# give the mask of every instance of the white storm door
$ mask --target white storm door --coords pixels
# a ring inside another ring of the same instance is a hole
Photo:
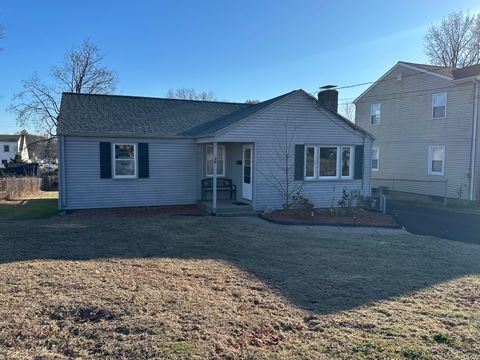
[[[252,180],[253,172],[253,144],[242,145],[242,151],[243,155],[242,162],[242,198],[249,200],[252,200],[253,184]]]

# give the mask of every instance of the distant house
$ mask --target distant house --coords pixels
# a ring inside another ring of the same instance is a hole
[[[22,161],[28,161],[29,157],[26,139],[24,135],[0,135],[0,168],[5,168],[5,165],[12,161],[18,154]]]
[[[355,100],[356,110],[356,123],[367,130],[375,136],[372,155],[372,186],[376,188],[383,186],[393,189],[402,197],[414,199],[445,197],[465,201],[480,201],[480,142],[478,133],[480,64],[460,69],[452,69],[444,67],[404,62],[399,62],[386,73]]]
[[[372,135],[336,113],[338,94],[334,91],[328,96],[321,92],[322,103],[302,90],[296,90],[256,104],[181,100],[143,97],[63,93],[58,128],[60,175],[59,187],[60,193],[59,205],[61,209],[73,209],[192,204],[202,201],[208,203],[213,212],[220,211],[223,205],[228,203],[245,204],[256,210],[279,209],[285,201],[279,188],[285,185],[286,173],[291,182],[289,186],[296,186],[317,207],[334,207],[341,198],[343,189],[356,191],[360,195],[368,196],[370,191]]]

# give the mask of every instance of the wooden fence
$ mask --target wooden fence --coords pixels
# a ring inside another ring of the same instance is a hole
[[[35,177],[9,177],[0,180],[0,198],[9,200],[13,200],[21,198],[35,193],[42,189],[42,179]]]

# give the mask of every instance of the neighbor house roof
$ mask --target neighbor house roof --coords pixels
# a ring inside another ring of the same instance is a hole
[[[321,105],[317,100],[300,89],[292,91],[268,100],[255,104],[203,101],[170,99],[115,95],[101,95],[66,93],[62,94],[61,108],[57,133],[61,135],[96,136],[124,136],[147,137],[176,137],[180,136],[195,137],[212,135],[221,130],[264,109],[269,106],[295,93],[299,93],[315,101],[316,105]],[[335,112],[339,119],[355,129],[368,133]]]
[[[400,63],[419,68],[430,72],[437,73],[443,75],[448,76],[456,80],[478,76],[480,76],[480,64],[472,65],[466,67],[460,68],[453,68],[441,66],[431,65],[425,64],[413,63],[401,61]]]
[[[0,141],[7,142],[17,142],[20,136],[21,135],[0,135]]]

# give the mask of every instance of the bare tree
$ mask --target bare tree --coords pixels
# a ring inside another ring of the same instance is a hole
[[[339,108],[339,114],[351,121],[354,122],[355,122],[355,105],[352,103],[342,103]]]
[[[216,96],[212,91],[208,92],[204,91],[199,93],[197,93],[195,89],[191,88],[180,88],[176,89],[170,89],[166,94],[166,98],[179,99],[190,100],[213,101],[218,101]]]
[[[22,81],[22,90],[15,95],[9,109],[16,114],[18,125],[23,128],[30,124],[34,126],[38,132],[45,133],[50,136],[54,136],[58,122],[61,92],[67,92],[95,94],[99,93],[106,94],[114,92],[118,82],[116,73],[102,65],[103,57],[99,48],[88,40],[85,40],[80,48],[67,51],[62,66],[58,67],[53,67],[50,76],[50,82],[43,82],[36,73],[30,79]]]
[[[303,181],[296,181],[294,172],[295,170],[295,137],[299,126],[285,120],[284,122],[276,126],[272,130],[273,136],[275,140],[269,153],[270,166],[269,167],[270,174],[265,174],[265,177],[283,198],[283,206],[285,210],[290,209],[292,201],[294,195],[298,194],[302,191],[303,185]]]
[[[260,100],[256,99],[248,99],[244,102],[247,104],[255,104],[260,103]]]
[[[4,28],[2,24],[0,22],[0,40],[3,40],[5,36]],[[0,47],[0,52],[2,49],[2,47]]]
[[[442,19],[440,23],[431,25],[424,39],[424,51],[432,64],[454,68],[463,67],[480,63],[480,14],[471,14],[467,12],[455,12]]]

